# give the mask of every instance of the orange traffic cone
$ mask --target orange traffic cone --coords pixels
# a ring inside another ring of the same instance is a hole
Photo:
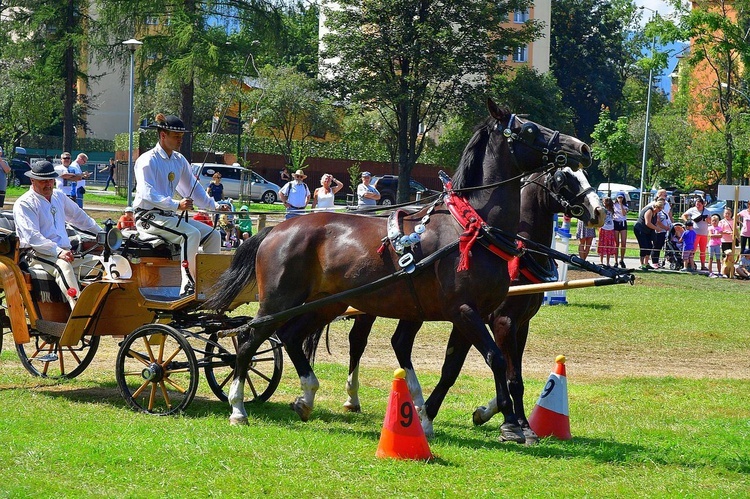
[[[561,440],[568,440],[572,438],[570,430],[569,413],[565,364],[566,359],[562,354],[556,357],[556,369],[551,373],[545,386],[528,420],[531,428],[539,437],[554,436]]]
[[[379,458],[388,458],[426,460],[432,459],[432,455],[418,415],[410,395],[405,379],[406,374],[403,369],[397,369],[394,373],[394,378],[376,455]]]

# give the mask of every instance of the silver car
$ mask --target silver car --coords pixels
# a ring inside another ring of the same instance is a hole
[[[278,199],[279,186],[267,180],[256,173],[242,167],[213,163],[207,163],[202,165],[199,163],[191,163],[193,174],[197,176],[204,189],[210,184],[213,176],[217,172],[221,174],[222,178],[221,182],[224,188],[223,192],[225,196],[236,200],[240,198],[241,187],[243,176],[250,185],[250,199],[255,202],[262,202],[268,204],[274,204]]]

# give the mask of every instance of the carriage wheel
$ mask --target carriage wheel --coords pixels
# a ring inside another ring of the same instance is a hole
[[[198,385],[198,365],[192,348],[185,337],[174,328],[160,324],[152,324],[139,327],[122,342],[117,356],[115,374],[120,392],[130,406],[137,411],[158,415],[171,415],[182,411],[189,405],[196,393]]]
[[[283,366],[283,355],[281,342],[274,336],[262,343],[252,360],[247,370],[244,393],[246,402],[262,402],[268,400],[277,388],[282,376]],[[214,332],[210,337],[206,346],[205,361],[205,375],[209,386],[220,401],[228,402],[228,390],[234,377],[237,346],[237,337],[219,338]]]
[[[22,344],[17,344],[16,349],[21,362],[25,369],[34,376],[56,379],[63,378],[74,378],[83,372],[89,365],[97,352],[101,338],[97,336],[84,336],[75,346],[59,346],[59,338],[43,334],[32,334],[30,343]]]

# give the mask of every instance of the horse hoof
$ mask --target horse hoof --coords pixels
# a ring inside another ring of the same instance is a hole
[[[309,405],[300,398],[299,398],[294,402],[290,404],[290,408],[299,415],[301,421],[306,422],[308,421],[313,408],[309,406]]]
[[[361,413],[361,406],[358,404],[352,404],[347,402],[343,404],[344,409],[348,412],[359,413]]]
[[[230,416],[229,421],[230,425],[233,426],[245,426],[249,424],[248,422],[248,418],[245,416],[240,416],[236,417],[234,416]]]
[[[434,428],[432,422],[433,421],[425,420],[422,423],[423,431],[425,435],[426,438],[429,439],[433,438],[435,434],[434,432]]]
[[[539,444],[539,438],[537,434],[529,427],[523,427],[523,432],[525,439],[525,445],[529,446]]]
[[[483,413],[486,411],[486,407],[482,406],[481,406],[475,410],[472,417],[474,426],[478,426],[483,425],[487,420],[486,421],[483,417]]]
[[[500,433],[499,440],[502,442],[513,442],[523,444],[526,442],[526,438],[524,435],[524,433],[519,425],[512,423],[503,423],[500,427],[501,435]]]

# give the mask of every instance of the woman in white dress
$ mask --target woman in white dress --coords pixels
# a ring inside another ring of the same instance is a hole
[[[334,209],[334,195],[343,188],[343,184],[331,175],[326,173],[320,179],[321,187],[316,189],[313,194],[312,203],[312,208],[327,209]],[[335,186],[331,185],[335,182]]]

